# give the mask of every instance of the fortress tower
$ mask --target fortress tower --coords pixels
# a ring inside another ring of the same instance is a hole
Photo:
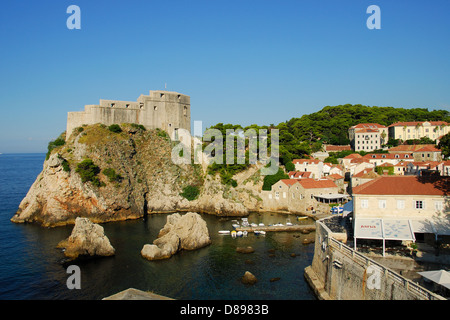
[[[135,101],[101,100],[99,105],[85,105],[85,111],[75,112],[68,112],[66,135],[67,140],[74,129],[83,125],[89,125],[99,123],[107,125],[126,123],[134,123],[143,125],[148,129],[154,129],[159,128],[166,131],[173,139],[178,139],[178,129],[182,128],[190,132],[190,97],[176,92],[162,91],[150,91],[148,95],[142,95]]]

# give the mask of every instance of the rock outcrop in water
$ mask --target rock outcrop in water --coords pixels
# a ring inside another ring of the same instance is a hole
[[[219,176],[210,176],[205,173],[206,167],[198,164],[173,164],[171,154],[174,143],[161,130],[146,130],[132,125],[121,124],[122,132],[112,132],[105,126],[99,124],[81,127],[75,130],[63,146],[56,147],[44,163],[43,169],[21,203],[17,212],[10,220],[17,223],[36,222],[44,226],[50,227],[75,223],[76,217],[86,217],[96,223],[140,218],[147,214],[158,213],[185,212],[191,211],[226,216],[243,216],[254,210],[258,210],[261,200],[258,196],[261,185],[251,184],[241,185],[237,188],[223,185]],[[186,186],[197,186],[201,192],[195,200],[189,201],[180,195]],[[86,159],[92,160],[92,165],[80,171],[79,166]],[[235,178],[241,182],[247,178],[245,171]],[[258,168],[251,168],[249,173],[256,172]]]
[[[176,213],[168,216],[166,224],[160,232],[157,239],[153,241],[153,244],[146,244],[141,251],[141,255],[148,260],[157,260],[170,258],[174,254],[181,250],[194,250],[209,245],[211,242],[206,222],[196,213],[190,212],[184,215]]]
[[[70,259],[75,259],[81,256],[111,256],[115,254],[115,250],[110,243],[109,239],[105,236],[103,227],[97,224],[92,223],[88,218],[77,218],[75,221],[75,225],[70,236],[67,239],[60,242],[57,247],[60,248],[64,248],[64,255]]]

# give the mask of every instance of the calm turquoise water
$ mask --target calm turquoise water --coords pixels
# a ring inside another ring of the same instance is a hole
[[[103,224],[105,231],[116,251],[115,257],[95,259],[77,263],[81,270],[81,290],[69,290],[66,285],[67,277],[66,266],[61,263],[63,256],[60,250],[55,248],[57,243],[70,235],[73,226],[48,229],[32,224],[17,225],[10,222],[21,201],[41,170],[45,154],[1,154],[0,159],[0,299],[99,299],[131,287],[156,293],[178,299],[210,300],[226,299],[292,300],[311,300],[315,298],[303,277],[303,269],[312,263],[314,245],[301,245],[304,234],[297,238],[295,233],[269,233],[265,236],[250,235],[245,238],[234,238],[217,234],[220,229],[231,229],[231,219],[225,220],[209,215],[203,215],[209,229],[212,242],[210,246],[194,251],[183,251],[165,261],[147,261],[139,255],[144,244],[152,242],[165,223],[167,215],[151,215],[147,219]],[[286,216],[277,214],[249,215],[249,222],[277,223],[286,221]],[[252,286],[241,284],[240,279],[246,270],[258,277],[258,282]],[[251,254],[236,253],[236,247],[251,246],[256,250]],[[278,277],[280,281],[270,282],[270,279]],[[291,253],[295,253],[297,257],[291,257]]]

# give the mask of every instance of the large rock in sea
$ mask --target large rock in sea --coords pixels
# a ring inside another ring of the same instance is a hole
[[[148,260],[152,260],[165,259],[170,257],[174,254],[181,250],[194,250],[209,245],[211,242],[206,222],[202,218],[198,213],[190,212],[183,215],[176,213],[168,216],[165,226],[161,229],[157,239],[153,241],[153,244],[146,244],[141,251],[141,255]]]
[[[177,164],[172,161],[172,141],[166,137],[158,130],[138,130],[130,124],[121,124],[122,133],[113,133],[104,125],[98,124],[80,127],[67,137],[64,145],[54,148],[49,154],[48,160],[44,161],[43,168],[19,206],[11,221],[15,223],[37,223],[45,227],[54,227],[73,224],[77,217],[85,217],[96,223],[137,219],[153,213],[195,212],[208,213],[220,216],[246,216],[250,209],[257,210],[260,206],[259,190],[262,183],[262,178],[258,185],[250,183],[243,184],[236,188],[221,184],[221,177],[207,174],[205,168],[190,164]],[[200,192],[197,199],[190,201],[181,195],[184,187],[188,185],[198,186]],[[252,167],[250,171],[243,172],[234,178],[240,183],[250,179],[257,169]],[[78,167],[86,159],[92,160],[92,166],[87,169]],[[113,170],[114,175],[108,174]]]
[[[70,236],[65,240],[61,241],[57,246],[59,248],[65,248],[64,255],[71,259],[75,259],[81,256],[111,256],[115,254],[115,250],[111,245],[109,240],[104,233],[103,227],[97,224],[92,223],[88,218],[79,218],[81,217],[75,219],[75,225]]]

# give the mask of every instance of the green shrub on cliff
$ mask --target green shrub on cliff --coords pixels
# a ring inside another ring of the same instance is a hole
[[[200,192],[198,187],[196,186],[189,185],[183,188],[183,192],[179,194],[188,200],[190,201],[195,200],[198,196]]]
[[[65,144],[65,135],[63,132],[57,139],[53,140],[48,143],[48,151],[46,155],[46,160],[48,160],[53,149],[54,149]]]
[[[100,173],[100,168],[96,165],[95,165],[91,159],[85,159],[77,165],[76,171],[80,176],[83,183],[90,182],[95,186],[98,187],[105,185],[99,179],[97,175]]]
[[[110,168],[106,168],[108,169],[105,169],[101,172],[106,176],[107,176],[110,182],[119,182],[123,179],[122,178],[119,174],[116,173],[114,169]]]
[[[113,124],[108,127],[108,128],[111,132],[118,133],[122,132],[122,131],[121,127],[117,124]]]

